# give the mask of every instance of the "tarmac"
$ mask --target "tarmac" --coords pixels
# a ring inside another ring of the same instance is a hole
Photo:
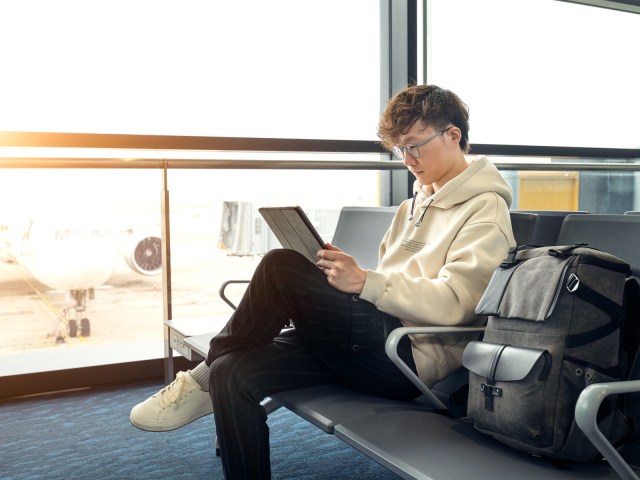
[[[76,318],[68,292],[53,290],[37,281],[19,264],[0,263],[0,376],[163,357],[164,351],[162,275],[146,276],[133,272],[121,259],[108,283],[96,288],[94,298],[87,301],[86,310],[82,316],[90,320],[90,335],[70,337],[65,317]],[[220,299],[218,292],[220,285],[227,279],[249,279],[262,256],[229,256],[229,252],[215,248],[217,239],[212,236],[192,238],[176,236],[172,237],[171,270],[171,302],[172,318],[195,318],[228,316],[232,309]],[[244,289],[243,285],[230,285],[226,291],[229,296],[238,302]]]

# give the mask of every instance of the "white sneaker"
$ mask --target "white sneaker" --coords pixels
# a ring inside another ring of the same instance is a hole
[[[212,403],[209,392],[203,391],[199,385],[188,372],[178,372],[175,380],[170,384],[143,402],[138,404],[131,409],[130,422],[137,428],[148,431],[167,431],[176,429],[213,412]]]

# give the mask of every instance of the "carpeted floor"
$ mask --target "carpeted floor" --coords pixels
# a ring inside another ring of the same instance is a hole
[[[91,480],[114,479],[168,480],[175,479],[223,479],[221,465],[214,451],[215,429],[212,415],[172,432],[154,433],[140,431],[131,425],[128,418],[131,406],[162,388],[158,383],[120,387],[109,387],[6,401],[0,404],[0,480],[51,480],[66,479]],[[285,409],[280,409],[269,417],[273,479],[363,479],[398,480],[397,476],[334,437],[323,432]]]

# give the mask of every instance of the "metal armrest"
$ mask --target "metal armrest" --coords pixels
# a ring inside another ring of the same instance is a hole
[[[387,355],[390,359],[403,373],[429,400],[438,410],[449,410],[425,384],[420,379],[404,361],[399,356],[397,350],[398,345],[402,337],[411,334],[437,334],[468,333],[480,333],[484,331],[486,327],[401,327],[392,331],[386,340],[385,349]]]
[[[640,392],[640,379],[631,381],[623,381],[594,384],[587,387],[582,391],[577,401],[575,409],[575,418],[578,426],[623,480],[640,480],[629,465],[601,432],[597,425],[597,413],[602,402],[606,397],[612,394],[621,394],[635,392]]]
[[[229,305],[233,310],[237,310],[237,306],[231,302],[228,298],[225,293],[226,287],[231,284],[248,283],[251,281],[249,280],[229,280],[224,282],[223,282],[219,290],[219,295],[223,301]]]

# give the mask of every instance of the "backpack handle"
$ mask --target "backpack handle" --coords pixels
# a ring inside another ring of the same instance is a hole
[[[570,245],[557,247],[548,250],[548,254],[555,257],[560,258],[565,258],[571,255],[576,248],[584,247],[588,245],[587,243],[578,243]]]

